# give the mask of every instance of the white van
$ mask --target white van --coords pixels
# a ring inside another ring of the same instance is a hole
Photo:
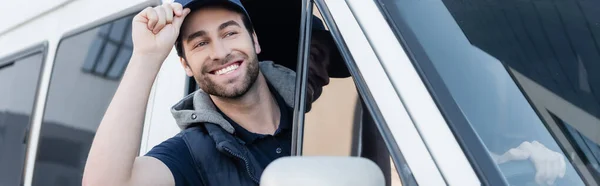
[[[376,176],[354,175],[360,178],[378,178],[381,173],[386,185],[539,185],[535,178],[550,177],[552,170],[561,169],[565,175],[543,185],[600,185],[600,32],[600,0],[314,0],[314,13],[309,0],[295,0],[304,14],[296,18],[306,18],[312,12],[321,18],[330,32],[351,75],[346,78],[333,78],[309,112],[304,114],[305,107],[298,104],[294,111],[295,150],[302,156],[292,161],[278,163],[296,165],[282,168],[305,171],[317,168],[315,164],[297,164],[314,156],[329,156],[336,160],[353,156],[371,160],[382,172],[363,171]],[[4,24],[0,26],[0,186],[80,185],[88,152],[96,130],[117,87],[132,51],[130,28],[131,18],[145,7],[160,5],[161,0],[39,0],[39,2],[10,2],[0,10]],[[194,81],[186,77],[174,49],[164,63],[154,84],[148,104],[139,154],[143,155],[154,146],[180,131],[168,109],[179,100],[196,89]],[[542,144],[546,152],[557,153],[565,163],[562,169],[553,162],[533,162],[530,156],[501,163],[497,158],[524,142]],[[305,72],[305,54],[310,36],[310,24],[300,24],[299,58],[298,74]],[[296,91],[304,90],[305,81],[299,78]],[[352,178],[330,176],[322,179],[338,181]],[[356,173],[356,167],[349,165],[341,172]],[[304,95],[297,93],[297,99],[302,100]],[[248,3],[262,0],[244,0]]]

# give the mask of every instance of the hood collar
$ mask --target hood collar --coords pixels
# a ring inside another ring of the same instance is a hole
[[[186,96],[171,108],[171,112],[179,128],[183,130],[187,128],[192,124],[199,123],[212,123],[218,125],[226,131],[233,134],[234,128],[217,110],[209,95],[200,89]],[[287,68],[269,61],[261,61],[259,65],[260,70],[268,83],[270,83],[274,89],[283,99],[287,106],[293,107],[294,103],[295,82],[296,76],[295,72]]]

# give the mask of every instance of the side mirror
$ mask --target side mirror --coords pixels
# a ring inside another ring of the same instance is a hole
[[[364,158],[356,157],[310,156],[291,156],[277,159],[267,166],[261,177],[260,186],[352,186],[385,186],[385,182],[383,174],[380,168],[372,161]]]

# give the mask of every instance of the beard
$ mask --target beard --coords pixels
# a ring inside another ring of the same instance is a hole
[[[247,69],[237,69],[240,70],[245,70],[245,76],[241,79],[231,80],[223,84],[218,84],[210,77],[209,72],[202,72],[202,77],[197,78],[196,81],[198,82],[199,88],[208,94],[224,98],[232,99],[236,99],[241,97],[247,93],[254,84],[257,78],[259,73],[259,69],[258,60],[256,56],[250,57],[244,57],[249,60],[247,60]],[[220,64],[225,64],[231,59],[235,57],[233,55],[222,60]],[[233,82],[235,81],[241,81],[239,85]],[[241,63],[239,68],[242,68]],[[204,67],[203,69],[209,69]]]

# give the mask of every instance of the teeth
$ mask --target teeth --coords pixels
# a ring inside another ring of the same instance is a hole
[[[216,75],[220,75],[228,73],[238,68],[240,66],[237,64],[233,64],[220,70],[216,71]]]

